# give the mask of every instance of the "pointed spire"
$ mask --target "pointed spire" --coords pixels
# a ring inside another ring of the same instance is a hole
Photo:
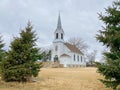
[[[57,29],[62,29],[61,20],[60,15],[60,11],[59,13],[58,20]]]

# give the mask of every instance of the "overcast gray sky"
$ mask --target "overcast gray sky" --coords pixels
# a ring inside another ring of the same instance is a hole
[[[66,40],[71,37],[80,37],[90,46],[89,51],[95,50],[99,50],[98,51],[97,59],[100,59],[100,53],[102,50],[103,49],[102,44],[98,43],[95,38],[95,36],[101,28],[101,27],[103,24],[98,18],[98,14],[96,13],[104,12],[104,8],[105,8],[110,5],[111,5],[113,0],[0,0],[0,32],[3,37],[4,42],[6,43],[5,49],[8,49],[10,44],[10,41],[12,41],[14,36],[19,36],[20,30],[21,29],[23,29],[26,25],[27,21],[30,20],[34,26],[34,30],[36,31],[37,35],[37,37],[39,37],[37,44],[40,47],[46,47],[51,45],[53,40],[53,34],[56,28],[58,16],[58,12],[61,11],[61,18],[62,24],[65,34],[65,40]]]

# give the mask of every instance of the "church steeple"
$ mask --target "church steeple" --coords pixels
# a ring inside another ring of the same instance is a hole
[[[62,29],[61,20],[60,15],[60,11],[59,13],[57,26],[57,29]]]
[[[54,41],[52,42],[64,42],[64,30],[63,32],[61,21],[60,13],[59,11],[58,20],[57,27],[54,33]]]

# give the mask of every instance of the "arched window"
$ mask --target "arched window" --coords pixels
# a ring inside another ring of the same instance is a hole
[[[81,57],[81,63],[82,61],[82,55]]]
[[[79,56],[78,54],[77,59],[79,62]]]
[[[73,57],[74,59],[75,62],[75,53]]]
[[[56,33],[56,39],[58,39],[58,33]]]
[[[61,34],[61,39],[63,39],[63,34]]]
[[[58,51],[58,46],[55,46],[55,51]]]

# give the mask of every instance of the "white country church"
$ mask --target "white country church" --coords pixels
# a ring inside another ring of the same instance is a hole
[[[53,62],[57,61],[65,67],[77,67],[86,66],[86,62],[84,56],[84,55],[75,45],[71,45],[71,44],[65,42],[64,40],[64,36],[65,34],[61,24],[61,22],[60,13],[58,17],[58,22],[57,27],[54,33],[54,38],[52,48],[52,52],[51,59]]]

